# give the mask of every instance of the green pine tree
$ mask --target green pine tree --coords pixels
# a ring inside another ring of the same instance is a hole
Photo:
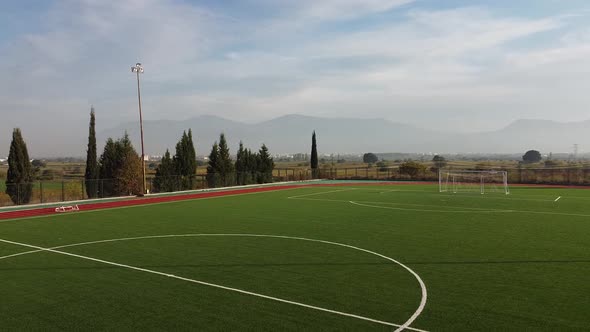
[[[14,204],[25,204],[29,203],[32,195],[33,179],[33,173],[32,166],[30,161],[26,144],[19,128],[15,128],[13,132],[12,139],[9,152],[8,161],[9,168],[8,168],[6,180],[6,194],[10,197]]]
[[[315,178],[314,179],[318,177],[318,158],[316,140],[316,135],[315,131],[313,131],[312,140],[311,158],[311,162],[312,178]]]
[[[214,188],[219,186],[219,147],[216,141],[212,147],[212,149],[209,155],[209,158],[206,177],[209,188]]]
[[[240,141],[239,146],[238,152],[237,152],[235,165],[236,175],[237,184],[240,185],[244,185],[246,181],[246,157],[247,159],[246,151],[244,148],[242,141]]]
[[[160,165],[156,169],[155,176],[153,182],[154,190],[156,193],[163,192],[170,192],[175,191],[180,189],[180,184],[178,180],[178,177],[175,173],[176,169],[172,159],[168,150],[166,152],[161,161]]]
[[[120,167],[116,170],[115,174],[116,180],[117,178],[115,189],[117,195],[136,195],[142,193],[142,161],[140,156],[134,148],[127,133],[125,133],[124,137],[116,142],[118,153],[121,157]]]
[[[141,172],[141,159],[134,148],[126,132],[123,137],[115,142],[111,137],[106,142],[103,153],[100,158],[99,169],[99,176],[101,180],[99,183],[99,189],[100,197],[105,197],[134,194],[139,194],[141,191],[141,183],[142,179]]]
[[[173,160],[175,167],[176,175],[180,176],[181,185],[181,189],[184,190],[192,189],[197,166],[196,163],[196,154],[192,137],[192,131],[190,128],[187,135],[186,131],[185,131],[176,146],[176,152]]]
[[[85,175],[85,180],[86,190],[88,198],[93,198],[97,197],[98,193],[98,185],[99,169],[97,159],[96,132],[95,134],[95,114],[94,109],[92,106],[90,115],[89,134],[88,140],[87,155]]]
[[[115,142],[112,138],[108,138],[99,162],[99,176],[100,180],[98,189],[99,197],[109,197],[114,195],[115,180],[115,171],[119,168],[120,160]]]
[[[235,182],[234,165],[231,159],[230,154],[229,148],[226,141],[224,133],[221,133],[220,137],[218,149],[219,149],[218,164],[218,172],[222,187],[223,186],[232,186]]]
[[[260,149],[257,155],[257,165],[258,179],[258,183],[267,183],[272,182],[272,172],[274,168],[274,162],[268,151],[268,149],[264,143]]]
[[[193,184],[195,180],[195,177],[197,170],[196,150],[194,146],[193,138],[192,134],[192,130],[189,128],[187,139],[186,149],[187,153],[187,174],[183,174],[188,177],[191,188],[192,189]]]
[[[258,174],[257,176],[258,162],[258,157],[257,153],[253,153],[250,149],[247,149],[245,153],[246,157],[245,159],[246,161],[246,168],[245,166],[247,176],[246,180],[246,184],[252,184],[257,182]]]

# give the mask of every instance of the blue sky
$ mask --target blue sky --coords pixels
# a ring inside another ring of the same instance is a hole
[[[57,136],[85,140],[90,104],[97,109],[99,131],[137,118],[134,78],[129,69],[138,60],[146,67],[142,78],[145,119],[181,119],[208,114],[249,122],[255,122],[293,113],[330,117],[382,118],[429,128],[452,131],[495,130],[518,118],[538,118],[562,121],[590,120],[587,111],[590,99],[590,2],[575,0],[468,1],[418,0],[290,0],[200,1],[178,0],[10,0],[2,2],[0,41],[0,155],[5,154],[12,127],[21,127],[34,145],[43,148],[44,137]]]

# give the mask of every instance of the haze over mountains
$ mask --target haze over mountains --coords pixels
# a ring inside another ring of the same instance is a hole
[[[172,151],[183,131],[192,128],[198,155],[207,155],[221,132],[225,133],[231,148],[234,153],[241,139],[247,147],[258,149],[262,143],[266,144],[272,153],[306,153],[310,151],[311,134],[314,129],[317,134],[320,153],[408,152],[427,153],[521,153],[529,149],[537,149],[544,153],[553,152],[570,152],[574,143],[580,144],[580,149],[584,151],[584,143],[590,136],[590,121],[563,123],[546,120],[517,120],[506,127],[496,131],[476,133],[454,133],[450,131],[434,131],[381,119],[323,118],[299,115],[288,115],[255,124],[248,124],[209,115],[204,115],[183,121],[161,120],[144,122],[146,154],[161,155],[167,148]],[[98,133],[99,144],[103,144],[107,137],[119,137],[127,130],[139,151],[139,132],[138,123],[123,123],[116,127]]]
[[[167,148],[172,152],[183,131],[192,128],[197,155],[208,155],[214,141],[218,140],[220,132],[225,132],[232,154],[236,151],[240,139],[248,148],[257,149],[265,142],[273,154],[294,153],[310,153],[312,130],[317,131],[319,154],[358,153],[372,152],[381,153],[393,152],[412,153],[508,153],[522,154],[529,149],[536,149],[544,153],[572,153],[573,144],[579,144],[579,153],[587,153],[590,149],[590,120],[564,123],[546,120],[518,120],[501,129],[495,131],[472,133],[452,132],[453,128],[443,128],[439,131],[423,129],[416,126],[379,119],[323,118],[299,115],[289,115],[253,124],[244,123],[209,115],[204,115],[182,121],[168,120],[155,120],[144,121],[146,155],[162,155]],[[30,155],[34,158],[57,157],[84,157],[87,145],[87,121],[82,128],[72,128],[63,135],[30,135],[28,130],[24,132]],[[138,122],[123,123],[111,129],[101,129],[100,118],[97,124],[97,141],[100,155],[107,137],[120,138],[127,130],[138,152],[140,147]],[[3,141],[0,150],[0,159],[8,156],[9,140]]]

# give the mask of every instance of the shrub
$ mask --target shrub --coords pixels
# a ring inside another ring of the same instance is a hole
[[[400,174],[404,174],[408,175],[413,178],[417,177],[419,175],[423,175],[426,170],[426,166],[417,162],[413,161],[407,161],[403,163],[402,163],[399,168]]]

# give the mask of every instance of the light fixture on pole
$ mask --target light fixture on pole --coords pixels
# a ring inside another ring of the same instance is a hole
[[[143,74],[144,70],[141,63],[136,63],[136,65],[131,67],[131,71],[137,75],[137,80],[138,102],[139,109],[140,125],[141,148],[142,152],[141,156],[142,170],[142,191],[141,195],[146,194],[146,183],[145,160],[144,140],[143,131],[143,126],[142,115],[141,102],[140,85],[140,81],[139,74]]]

